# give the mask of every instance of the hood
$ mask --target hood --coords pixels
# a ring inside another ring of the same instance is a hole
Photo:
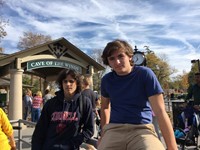
[[[62,90],[58,90],[60,91],[55,92],[55,94],[58,98],[58,100],[63,102],[64,100],[64,91]],[[77,93],[73,96],[72,100],[75,101],[76,101],[81,94],[82,93]]]

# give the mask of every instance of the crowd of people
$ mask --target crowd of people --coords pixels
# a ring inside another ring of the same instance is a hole
[[[24,112],[23,119],[27,120],[28,117],[31,113],[31,121],[37,122],[32,138],[32,150],[40,150],[44,149],[53,150],[79,150],[81,143],[87,143],[93,137],[96,129],[96,121],[98,117],[101,128],[101,132],[96,147],[99,150],[121,150],[144,149],[153,150],[157,149],[162,150],[166,149],[171,150],[177,150],[177,145],[172,124],[166,111],[163,96],[164,92],[156,76],[152,70],[145,66],[135,66],[133,60],[134,51],[128,42],[121,40],[115,40],[107,43],[102,53],[102,58],[104,65],[111,67],[112,71],[103,76],[101,80],[101,98],[99,94],[91,89],[92,84],[90,75],[82,75],[71,69],[63,69],[58,76],[56,82],[59,88],[53,97],[48,88],[43,96],[41,91],[38,91],[33,95],[31,90],[27,89],[23,98],[24,106]],[[197,83],[188,92],[188,98],[194,97],[194,107],[200,106],[200,75],[198,72],[195,76]],[[153,123],[153,118],[156,119],[165,142],[164,146],[155,130]],[[12,135],[13,131],[11,130],[6,134],[10,139],[10,147],[15,147],[12,141]]]
[[[199,125],[200,119],[200,73],[196,73],[195,72],[194,77],[195,84],[190,85],[185,99],[186,101],[183,103],[179,113],[178,113],[176,117],[177,119],[175,125],[174,123],[175,129],[175,135],[176,139],[182,143],[182,139],[186,139],[185,140],[184,144],[188,146],[192,146],[191,145],[198,147],[197,137],[199,136],[200,124]]]
[[[25,92],[25,95],[23,97],[23,104],[24,108],[23,117],[24,120],[28,120],[33,122],[37,122],[39,119],[41,112],[41,110],[43,106],[49,99],[53,98],[53,95],[49,93],[49,90],[47,89],[46,88],[45,92],[44,96],[43,96],[41,91],[38,91],[34,94],[31,93],[33,92],[29,89],[28,88]]]

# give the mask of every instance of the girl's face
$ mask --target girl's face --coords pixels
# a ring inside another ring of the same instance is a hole
[[[132,69],[132,67],[130,63],[131,58],[126,54],[122,51],[118,50],[114,52],[107,58],[108,60],[109,66],[119,75],[125,75],[130,73]]]
[[[62,81],[62,84],[65,96],[73,96],[74,95],[77,88],[77,84],[76,80],[69,75]]]

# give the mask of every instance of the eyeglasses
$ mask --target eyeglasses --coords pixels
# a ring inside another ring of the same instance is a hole
[[[68,82],[72,84],[73,82],[74,84],[75,80],[63,80],[63,83],[67,84]]]

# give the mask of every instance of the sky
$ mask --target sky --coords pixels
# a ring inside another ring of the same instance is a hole
[[[5,29],[8,35],[4,38],[0,44],[0,47],[4,47],[4,52],[9,54],[19,51],[17,47],[20,37],[23,37],[23,32],[32,32],[50,36],[54,40],[63,37],[87,54],[91,53],[95,53],[95,50],[104,48],[108,42],[117,39],[125,40],[131,44],[133,48],[136,46],[141,52],[146,52],[144,46],[148,46],[156,55],[161,56],[165,55],[170,66],[178,70],[177,75],[182,74],[184,71],[189,72],[192,65],[191,60],[196,59],[200,59],[200,0],[47,0],[6,0],[3,8],[0,8],[0,12],[4,18],[9,19],[9,24]]]

